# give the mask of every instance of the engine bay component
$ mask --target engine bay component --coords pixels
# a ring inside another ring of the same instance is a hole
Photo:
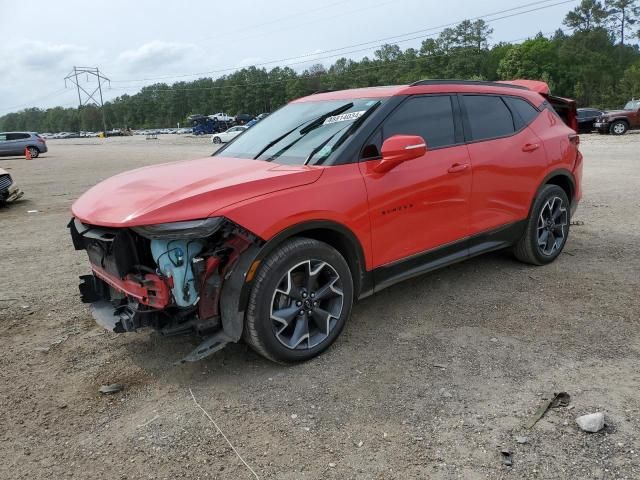
[[[200,253],[204,245],[203,241],[195,240],[182,240],[175,239],[171,240],[153,240],[150,242],[151,252],[160,273],[172,283],[172,291],[175,304],[181,307],[187,307],[195,305],[199,298],[193,271],[192,264],[194,257]]]
[[[116,333],[135,331],[149,326],[165,336],[194,333],[202,337],[202,343],[183,360],[194,361],[205,357],[224,347],[226,343],[239,341],[244,323],[233,304],[244,281],[244,273],[255,256],[255,251],[248,260],[242,254],[253,246],[256,250],[261,240],[228,220],[212,219],[156,225],[149,227],[119,228],[87,225],[74,218],[69,224],[74,245],[77,250],[87,250],[93,274],[81,276],[80,292],[82,301],[91,304],[91,313],[99,324]],[[193,231],[213,234],[203,238],[193,238]],[[175,238],[181,230],[185,238]]]

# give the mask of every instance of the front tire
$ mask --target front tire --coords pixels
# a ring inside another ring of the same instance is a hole
[[[220,144],[222,143],[220,137],[216,137],[218,136],[212,138],[214,139],[212,140],[214,144]]]
[[[318,355],[328,348],[340,334],[351,312],[354,293],[352,275],[347,263],[340,253],[328,244],[308,238],[294,238],[278,247],[264,259],[256,275],[249,299],[244,330],[245,340],[256,352],[273,361],[283,363],[294,363],[308,360]]]
[[[614,135],[622,135],[626,133],[628,129],[628,127],[627,123],[621,120],[620,120],[613,122],[610,127],[610,133]]]
[[[537,265],[544,265],[550,263],[556,259],[563,249],[568,237],[570,225],[570,206],[568,198],[564,190],[556,185],[545,185],[540,192],[534,202],[525,232],[518,242],[514,247],[514,254],[521,262]]]

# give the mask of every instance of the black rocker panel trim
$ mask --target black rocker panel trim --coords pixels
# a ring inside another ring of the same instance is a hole
[[[526,219],[490,231],[481,233],[407,258],[376,268],[369,274],[373,276],[376,292],[407,279],[459,262],[477,255],[504,248],[515,244],[525,231],[527,223]]]

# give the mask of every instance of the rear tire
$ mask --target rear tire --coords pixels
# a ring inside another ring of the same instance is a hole
[[[213,143],[215,144],[219,144],[221,143],[221,139],[217,136],[213,138]]]
[[[36,158],[39,156],[40,152],[38,148],[32,146],[27,148],[32,158]]]
[[[621,120],[620,120],[613,122],[610,127],[610,133],[614,135],[622,135],[626,133],[628,129],[628,127],[627,123]]]
[[[544,265],[552,262],[558,257],[567,241],[570,225],[570,206],[568,198],[564,190],[556,185],[545,185],[535,199],[524,233],[513,249],[515,255],[521,262],[537,265]]]
[[[244,338],[255,351],[266,358],[279,363],[294,363],[309,360],[326,350],[340,334],[351,312],[354,292],[351,272],[347,263],[340,253],[328,244],[308,238],[295,238],[279,246],[263,260],[257,272],[249,298],[245,323]]]

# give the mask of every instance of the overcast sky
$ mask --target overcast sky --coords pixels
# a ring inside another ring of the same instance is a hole
[[[223,71],[206,75],[217,77],[229,69],[282,59],[293,58],[279,63],[300,70],[312,63],[329,64],[339,57],[323,58],[335,54],[355,59],[371,53],[382,42],[325,53],[321,52],[419,31],[408,36],[388,41],[403,47],[419,47],[421,39],[399,42],[403,38],[432,35],[439,30],[425,31],[431,28],[528,4],[522,11],[562,1],[536,2],[532,0],[446,0],[327,0],[323,2],[303,0],[231,1],[119,1],[98,2],[66,0],[50,1],[0,0],[0,115],[30,106],[77,106],[77,94],[71,87],[65,89],[64,78],[75,66],[97,66],[113,81],[105,93],[105,100],[125,93],[134,94],[141,86],[155,82],[143,79],[165,77],[162,81],[193,80],[199,76],[178,76],[202,72]],[[490,22],[494,32],[491,42],[518,40],[541,31],[547,33],[559,28],[565,13],[577,4],[577,0],[541,10]]]

